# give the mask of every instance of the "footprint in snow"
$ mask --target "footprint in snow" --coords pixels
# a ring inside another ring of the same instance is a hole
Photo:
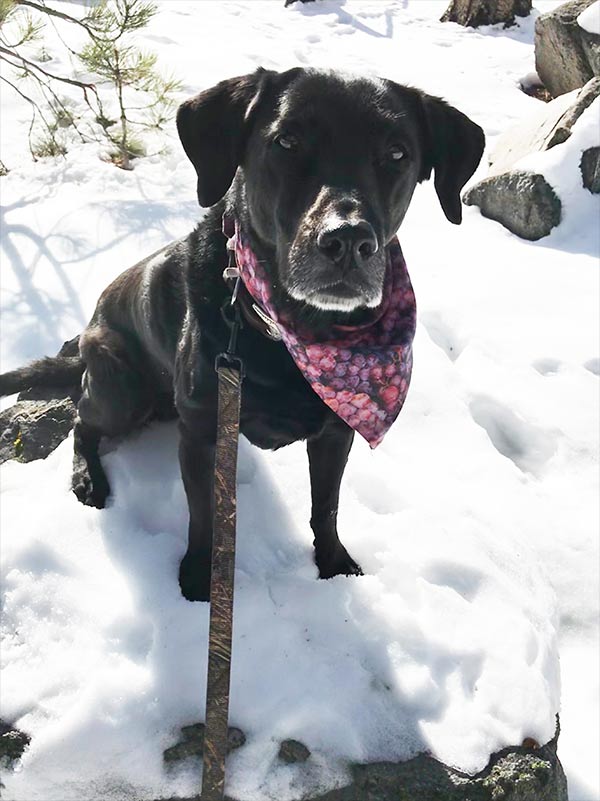
[[[486,431],[492,443],[499,453],[512,460],[521,471],[536,475],[547,461],[552,457],[556,450],[556,435],[552,432],[538,427],[526,421],[502,403],[488,396],[476,396],[470,403],[470,411],[474,421]]]
[[[368,471],[355,468],[350,475],[348,482],[360,503],[374,513],[384,515],[393,514],[402,510],[406,504],[401,496],[395,483],[380,476],[374,482],[372,474]]]
[[[150,40],[160,44],[173,44],[175,43],[171,38],[163,36],[157,35],[152,35],[148,34],[145,38],[151,39]]]
[[[451,361],[456,361],[464,349],[464,344],[453,329],[443,318],[438,312],[424,312],[419,318],[426,330],[431,340],[443,350]]]
[[[541,375],[555,375],[561,367],[561,363],[558,359],[550,357],[538,359],[531,364]]]
[[[434,561],[425,568],[423,575],[427,582],[438,586],[447,587],[453,590],[467,601],[471,601],[477,593],[483,578],[482,572],[459,563],[455,563],[447,561]]]
[[[595,357],[585,362],[583,366],[589,371],[596,375],[600,375],[600,357]]]

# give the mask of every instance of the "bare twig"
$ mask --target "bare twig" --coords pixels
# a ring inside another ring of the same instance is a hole
[[[36,113],[40,116],[54,143],[56,141],[51,126],[45,118],[38,104],[29,96],[23,92],[14,84],[2,75],[0,75],[0,79],[6,83],[17,93],[31,105],[32,109],[32,117],[28,133],[28,143],[31,155],[34,161],[38,161],[37,160],[33,147],[31,137],[32,132],[35,121]]]

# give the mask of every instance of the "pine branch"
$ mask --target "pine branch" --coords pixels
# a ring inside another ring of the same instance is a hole
[[[92,84],[79,81],[78,80],[56,75],[45,70],[41,67],[33,62],[25,58],[17,52],[14,52],[0,45],[0,52],[13,58],[19,59],[23,64],[30,68],[37,70],[48,78],[71,85],[73,85],[85,90],[91,89],[96,94],[96,87]]]
[[[82,89],[84,101],[96,119],[105,117],[102,103],[94,84],[82,82],[52,74],[17,53],[13,53],[0,46],[0,53],[5,53],[0,58],[15,69],[23,69],[26,75],[36,80],[39,86],[48,89],[57,100],[59,99],[49,85],[50,80],[61,82],[76,86]],[[37,104],[21,92],[8,80],[3,79],[8,83],[22,96],[36,106],[39,114],[47,128],[49,126]],[[89,89],[93,94],[98,108],[96,108],[91,104],[88,94]],[[44,82],[41,77],[30,68],[37,70],[49,79],[48,83]],[[21,64],[14,63],[7,56],[19,59]],[[73,125],[83,140],[83,136],[75,124]],[[62,102],[57,101],[64,107]]]
[[[8,43],[0,29],[0,40],[7,48],[15,49],[28,42],[30,42],[38,38],[40,33],[43,28],[43,23],[34,23],[30,16],[27,14],[26,26],[21,26],[21,37],[16,43]]]
[[[156,4],[147,0],[105,0],[91,7],[85,17],[80,19],[46,5],[44,0],[14,0],[14,7],[23,6],[46,16],[66,50],[83,64],[94,83],[49,71],[20,53],[19,48],[37,28],[30,17],[18,33],[20,41],[13,45],[7,42],[0,31],[0,60],[36,82],[40,95],[55,115],[49,123],[36,102],[7,81],[31,105],[32,113],[29,142],[32,156],[59,153],[62,146],[53,135],[63,122],[73,126],[82,141],[90,137],[78,128],[74,113],[57,94],[55,81],[82,89],[84,99],[103,135],[114,147],[113,160],[124,169],[132,169],[131,160],[145,154],[144,143],[133,137],[131,128],[159,130],[172,113],[174,104],[171,94],[179,87],[173,78],[165,79],[156,73],[156,56],[139,50],[128,37],[133,31],[144,27],[157,11]],[[89,37],[87,43],[79,50],[72,49],[62,37],[60,28],[65,22],[84,29]],[[97,86],[106,82],[113,93],[113,101],[118,109],[117,115],[109,107],[105,115]],[[31,132],[38,113],[50,136],[32,148]],[[138,94],[142,106],[129,107],[126,98],[130,91]],[[90,136],[96,139],[100,132],[92,127]],[[86,117],[80,114],[77,121],[86,121]]]
[[[15,5],[25,6],[34,9],[39,12],[77,25],[85,29],[92,39],[96,39],[95,34],[83,21],[63,12],[57,10],[45,5],[41,5],[30,0],[14,0]]]

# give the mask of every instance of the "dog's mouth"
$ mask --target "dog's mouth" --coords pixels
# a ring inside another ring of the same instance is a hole
[[[333,283],[319,287],[305,293],[301,293],[296,299],[301,299],[320,310],[350,312],[360,308],[376,308],[381,302],[383,292],[345,281],[338,281]]]
[[[351,312],[361,308],[373,309],[379,306],[382,300],[386,265],[385,253],[377,253],[369,262],[360,269],[352,269],[344,274],[332,276],[331,266],[316,253],[300,253],[292,250],[280,275],[284,288],[293,299],[323,311]]]

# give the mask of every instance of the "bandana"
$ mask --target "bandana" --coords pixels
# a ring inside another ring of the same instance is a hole
[[[320,399],[374,448],[380,443],[402,408],[409,388],[412,365],[412,345],[416,323],[416,304],[414,294],[398,240],[394,238],[387,248],[387,263],[382,302],[368,323],[353,326],[333,325],[326,338],[317,338],[308,326],[297,325],[286,311],[276,309],[273,304],[270,281],[251,248],[247,239],[237,223],[227,246],[234,251],[240,277],[251,296],[276,324],[282,340],[297,366]]]

